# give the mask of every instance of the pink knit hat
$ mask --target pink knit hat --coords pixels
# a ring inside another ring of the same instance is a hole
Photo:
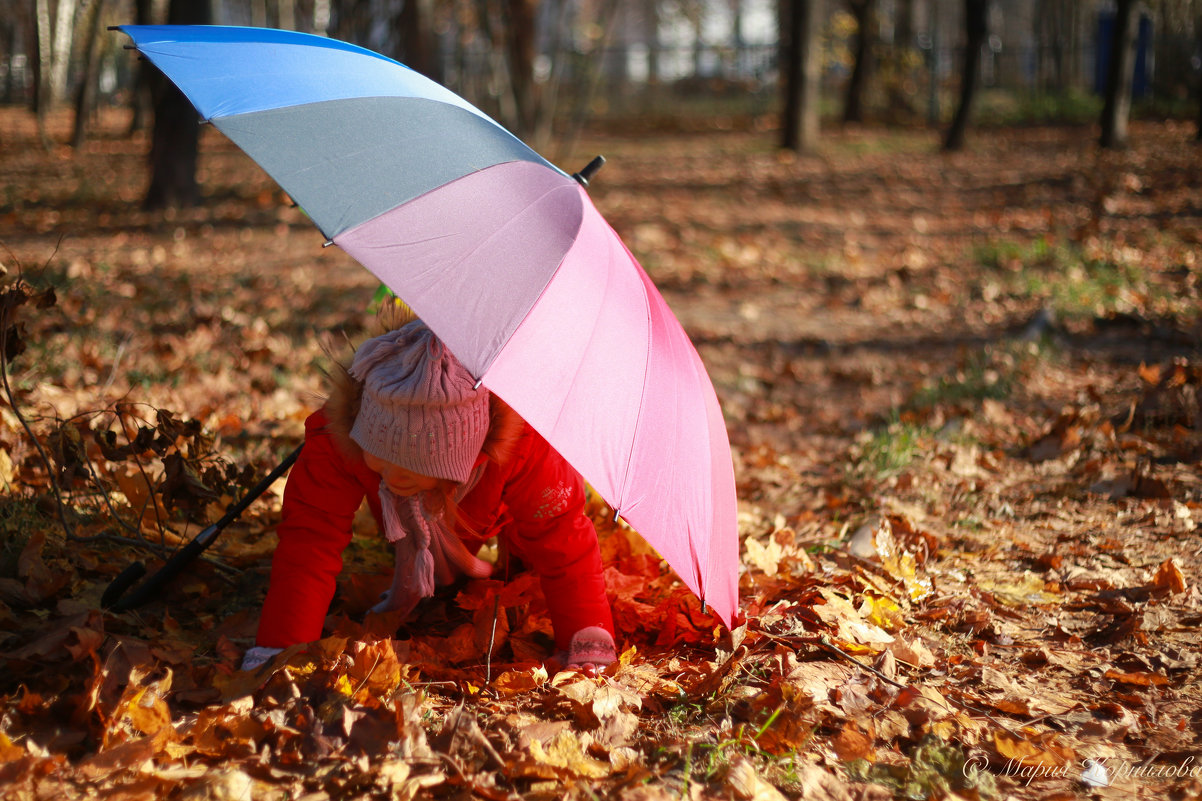
[[[357,349],[349,373],[363,384],[360,408],[351,430],[351,437],[368,453],[422,475],[462,482],[467,481],[489,429],[489,392],[476,386],[476,380],[422,321],[414,321],[398,329],[365,342]]]

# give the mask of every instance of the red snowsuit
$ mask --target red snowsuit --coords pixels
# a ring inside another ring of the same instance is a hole
[[[596,530],[584,512],[585,488],[580,475],[523,420],[506,458],[498,462],[481,453],[476,464],[487,463],[480,480],[458,504],[470,531],[458,526],[456,532],[472,554],[490,537],[497,535],[509,552],[539,574],[559,648],[566,649],[574,632],[589,626],[600,626],[613,633],[612,617],[604,585]],[[278,648],[319,639],[342,565],[341,554],[351,539],[353,517],[365,496],[378,525],[381,519],[378,491],[381,477],[366,466],[360,453],[334,430],[324,409],[307,418],[304,447],[288,478],[269,587],[259,623],[257,645]]]

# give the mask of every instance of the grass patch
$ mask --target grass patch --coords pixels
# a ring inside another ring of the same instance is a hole
[[[869,433],[853,448],[853,463],[855,471],[876,478],[883,478],[904,471],[923,449],[932,432],[928,427],[907,421],[895,420],[883,428]]]
[[[1114,312],[1129,311],[1145,306],[1154,298],[1142,265],[1113,258],[1087,257],[1077,245],[1051,242],[1041,239],[1026,243],[1003,240],[996,240],[974,245],[971,259],[989,273],[985,281],[993,286],[993,291],[1024,299],[1035,299],[1051,307],[1060,318],[1077,319],[1105,316]]]
[[[995,364],[991,351],[987,349],[972,354],[955,370],[936,379],[934,383],[926,385],[916,393],[910,404],[910,408],[925,409],[943,405],[953,405],[980,401],[988,399],[999,400],[1009,397],[1013,389],[1014,378]]]
[[[998,90],[982,92],[975,121],[982,126],[1048,125],[1053,124],[1083,125],[1095,123],[1100,117],[1103,103],[1101,98],[1090,93],[1072,90],[1059,93],[1032,93]]]

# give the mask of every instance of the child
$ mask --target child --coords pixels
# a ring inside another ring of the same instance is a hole
[[[461,574],[477,578],[489,576],[492,566],[474,556],[486,540],[495,535],[506,550],[538,573],[548,603],[561,663],[590,674],[616,659],[611,615],[603,580],[596,531],[584,511],[584,481],[542,437],[488,390],[483,389],[424,323],[414,320],[362,344],[349,370],[336,376],[330,400],[306,421],[305,444],[287,482],[271,576],[254,647],[244,656],[243,669],[254,669],[287,646],[319,639],[342,565],[341,553],[351,540],[353,517],[365,496],[383,535],[396,547],[393,583],[373,611],[411,611],[418,602]]]

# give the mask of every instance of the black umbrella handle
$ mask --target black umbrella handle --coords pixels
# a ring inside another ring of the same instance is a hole
[[[207,541],[201,541],[199,536],[178,551],[158,570],[128,595],[123,595],[127,589],[146,573],[146,567],[140,562],[132,564],[113,581],[102,596],[101,605],[116,612],[120,612],[139,607],[158,595],[163,586],[180,574],[189,564],[203,552],[214,536],[209,537]],[[214,531],[214,526],[209,526],[202,534]]]
[[[303,446],[299,446],[264,478],[246,493],[241,500],[229,506],[223,517],[203,530],[186,545],[171,556],[165,564],[127,597],[122,596],[147,572],[145,567],[140,561],[130,565],[109,584],[101,598],[101,606],[116,611],[123,611],[141,606],[157,595],[163,586],[179,574],[213,542],[221,531],[233,521],[276,480],[288,470],[298,457]]]

